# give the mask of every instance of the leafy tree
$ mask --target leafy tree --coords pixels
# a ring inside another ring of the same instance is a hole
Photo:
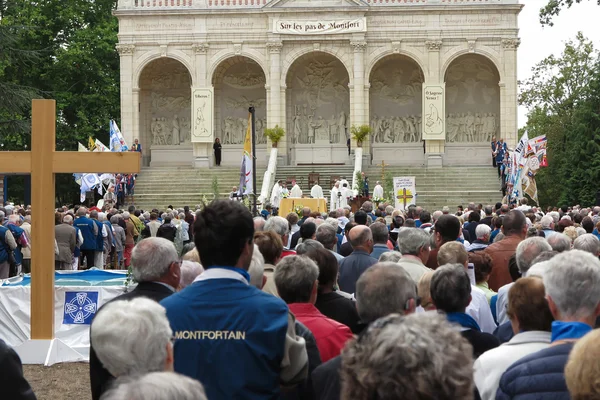
[[[540,24],[545,25],[554,26],[552,21],[553,17],[559,15],[562,9],[566,8],[570,8],[574,3],[581,3],[583,0],[548,0],[548,2],[545,6],[540,9]],[[596,0],[599,6],[600,4],[600,0]]]

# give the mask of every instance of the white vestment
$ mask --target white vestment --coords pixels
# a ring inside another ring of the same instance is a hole
[[[293,198],[301,198],[302,196],[302,191],[298,185],[299,184],[295,184],[292,188],[290,193],[290,197]]]
[[[346,187],[347,188],[342,187],[340,190],[341,194],[342,194],[339,201],[339,207],[342,208],[348,206],[348,201],[350,196],[351,198],[352,194],[352,190]]]
[[[340,191],[340,189],[339,188],[333,187],[331,190],[331,197],[330,206],[331,210],[336,210],[340,207],[339,204],[339,199],[338,194]]]
[[[274,207],[278,208],[280,204],[281,198],[281,188],[277,182],[273,187],[271,195],[270,200],[272,207]]]
[[[311,197],[314,198],[324,198],[324,196],[322,188],[317,184],[316,184],[312,187],[311,192]]]
[[[384,195],[384,191],[382,186],[378,184],[378,185],[375,186],[373,193],[373,198],[383,199]]]

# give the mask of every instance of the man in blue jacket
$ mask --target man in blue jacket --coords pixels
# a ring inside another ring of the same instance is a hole
[[[88,269],[95,265],[95,254],[97,246],[98,227],[94,222],[94,221],[86,216],[87,212],[86,207],[80,207],[77,211],[77,219],[74,220],[73,226],[80,230],[83,238],[83,243],[80,248],[81,252],[82,264],[84,259]]]
[[[174,347],[175,371],[199,380],[205,386],[207,397],[213,400],[280,399],[280,384],[294,384],[306,379],[308,363],[304,339],[296,337],[293,319],[283,301],[250,285],[248,270],[254,249],[253,239],[254,229],[252,217],[249,212],[241,203],[218,199],[197,214],[194,230],[194,238],[205,272],[198,277],[192,285],[162,301],[174,333]]]
[[[565,382],[564,371],[570,352],[576,341],[592,330],[595,324],[596,317],[600,314],[600,261],[588,252],[573,250],[558,255],[550,260],[543,279],[550,310],[555,319],[552,325],[552,334],[550,347],[527,356],[513,364],[502,376],[496,398],[497,400],[514,399],[556,400],[561,399],[567,400],[571,398]]]

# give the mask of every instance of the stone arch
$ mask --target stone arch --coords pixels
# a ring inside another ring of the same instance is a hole
[[[266,138],[263,133],[266,123],[266,107],[267,103],[266,84],[266,75],[260,64],[253,59],[243,55],[235,55],[221,61],[213,71],[211,82],[214,88],[215,99],[215,107],[214,124],[215,128],[214,137],[220,137],[225,149],[241,148],[242,146],[247,126],[248,108],[254,105],[256,112],[256,141],[257,145],[266,144]],[[237,151],[231,160],[227,151],[223,155],[223,164],[239,163],[239,151]]]
[[[251,49],[242,51],[241,53],[237,54],[233,51],[229,49],[226,49],[219,52],[212,57],[209,64],[210,66],[207,72],[207,78],[212,81],[215,72],[220,65],[225,61],[232,58],[239,57],[244,57],[249,59],[253,61],[260,66],[266,78],[268,79],[268,75],[269,69],[264,56],[260,52]]]
[[[145,166],[152,161],[152,165],[170,161],[165,158],[169,152],[178,152],[183,154],[179,157],[184,160],[183,151],[191,158],[191,98],[192,76],[189,69],[183,62],[171,57],[154,57],[151,61],[144,63],[137,82],[139,86],[139,131],[140,141],[145,144],[143,158]]]
[[[136,86],[134,87],[139,87],[140,79],[145,68],[153,62],[162,58],[166,58],[175,60],[181,63],[187,70],[190,75],[191,79],[191,86],[193,86],[195,81],[192,64],[190,59],[181,51],[177,51],[169,52],[168,55],[163,55],[157,51],[153,51],[146,54],[144,54],[138,62],[134,73],[133,80]]]
[[[287,82],[287,76],[292,65],[299,59],[311,53],[325,53],[330,55],[338,60],[344,66],[349,77],[349,85],[353,85],[353,76],[352,63],[349,56],[349,53],[344,53],[329,46],[321,46],[317,49],[310,47],[303,47],[288,53],[283,64],[281,76],[281,80],[282,88]]]
[[[309,51],[298,57],[285,69],[287,130],[288,134],[288,144],[293,147],[292,162],[303,163],[344,162],[347,158],[346,141],[349,134],[350,92],[349,88],[350,74],[345,64],[335,55],[325,51]]]
[[[370,59],[365,70],[365,81],[368,82],[372,72],[373,68],[382,60],[390,56],[399,55],[409,58],[413,61],[418,65],[425,76],[427,76],[429,71],[427,65],[423,61],[422,56],[423,55],[411,50],[404,49],[399,51],[389,50],[380,50],[373,55]]]
[[[499,54],[494,50],[486,46],[477,46],[477,48],[474,52],[469,50],[468,45],[464,45],[456,49],[456,48],[447,52],[443,59],[442,66],[440,71],[442,72],[441,76],[445,77],[448,68],[452,62],[458,58],[465,55],[469,54],[473,54],[478,55],[489,60],[493,64],[501,77],[503,74],[503,69]]]
[[[501,116],[500,97],[500,84],[501,76],[497,66],[491,58],[481,54],[467,52],[452,59],[445,70],[444,77],[446,97],[445,101],[446,117],[446,140],[450,143],[474,143],[488,146],[492,136],[499,133],[500,120]]]
[[[373,130],[372,138],[375,151],[378,144],[400,143],[404,145],[412,143],[417,144],[421,143],[422,97],[422,88],[425,78],[423,69],[415,59],[403,54],[392,53],[380,58],[372,67],[368,78],[369,87],[370,124]]]

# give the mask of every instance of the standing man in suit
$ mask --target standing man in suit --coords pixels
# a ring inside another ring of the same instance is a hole
[[[496,167],[496,158],[497,152],[496,154],[497,148],[497,141],[495,136],[494,135],[491,139],[491,143],[492,159],[492,163],[493,167]]]
[[[55,237],[59,250],[59,254],[55,258],[55,269],[60,270],[71,270],[73,263],[73,256],[77,241],[76,229],[64,220],[62,221],[64,222],[55,226]]]
[[[134,249],[132,253],[132,273],[134,278],[138,283],[135,289],[111,300],[129,300],[139,297],[146,297],[158,302],[175,292],[180,283],[180,267],[176,250],[172,242],[162,238],[154,238],[143,239]],[[103,366],[95,353],[93,344],[90,339],[90,380],[93,400],[99,400],[104,391],[108,388],[114,378]],[[103,312],[101,307],[97,314]]]

